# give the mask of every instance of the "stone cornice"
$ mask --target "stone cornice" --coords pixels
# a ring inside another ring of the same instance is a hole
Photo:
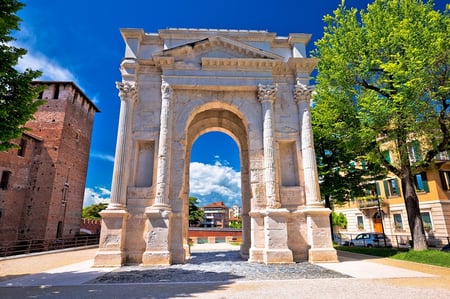
[[[288,63],[289,67],[296,73],[305,73],[310,74],[314,70],[317,65],[319,61],[319,59],[315,58],[289,58]]]
[[[162,39],[173,39],[188,40],[203,39],[209,36],[218,36],[216,35],[225,36],[236,40],[257,41],[266,42],[270,42],[276,37],[275,33],[265,31],[247,30],[236,30],[214,29],[197,29],[175,28],[170,28],[157,31]]]
[[[293,45],[298,43],[302,44],[307,45],[310,40],[312,36],[311,34],[293,33],[295,34],[290,34],[288,38],[289,45],[293,46]]]

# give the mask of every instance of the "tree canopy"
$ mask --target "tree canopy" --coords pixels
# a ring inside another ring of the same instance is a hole
[[[11,43],[14,39],[11,35],[12,31],[19,30],[20,19],[15,13],[25,5],[18,1],[12,0],[5,0],[0,3],[0,151],[4,151],[14,146],[11,140],[20,137],[22,133],[27,129],[24,126],[27,121],[31,119],[38,108],[44,102],[35,100],[42,87],[33,86],[30,82],[40,76],[41,72],[28,69],[21,73],[13,67],[17,65],[19,58],[26,54],[27,50],[12,46]]]
[[[348,138],[357,144],[359,149],[363,150],[368,163],[378,163],[401,179],[404,200],[408,215],[408,220],[415,249],[426,249],[426,243],[417,195],[414,186],[413,175],[418,167],[429,166],[437,152],[446,150],[450,139],[448,115],[448,104],[450,89],[449,73],[450,41],[449,7],[443,12],[435,10],[433,1],[405,0],[376,0],[364,10],[350,9],[345,6],[345,1],[334,11],[334,15],[325,16],[324,36],[316,43],[317,48],[312,55],[319,58],[316,92],[315,100],[317,105],[337,110],[338,119],[347,129]],[[422,161],[410,162],[409,151],[412,140],[420,140],[424,154]],[[388,159],[384,154],[387,144],[394,159]],[[337,137],[347,141],[347,135]]]
[[[198,199],[195,197],[190,196],[189,199],[189,225],[192,226],[198,225],[201,220],[202,220],[204,215],[204,211],[199,208],[198,205]]]
[[[107,208],[108,204],[106,203],[97,203],[99,204],[94,204],[90,206],[86,207],[82,209],[82,218],[85,219],[101,219],[99,212]]]

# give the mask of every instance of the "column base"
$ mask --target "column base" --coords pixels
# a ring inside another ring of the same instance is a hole
[[[327,262],[331,263],[338,262],[337,251],[333,248],[317,248],[313,249],[310,249],[308,252],[309,257],[308,261],[311,263],[323,263]]]
[[[249,257],[248,262],[255,263],[264,263],[264,250],[259,248],[250,248]]]
[[[171,255],[169,251],[157,251],[153,252],[151,251],[147,251],[143,253],[142,258],[142,265],[146,266],[151,265],[170,265],[171,263]]]
[[[93,267],[118,267],[122,266],[125,262],[125,257],[122,251],[112,251],[110,252],[98,252],[95,257]]]
[[[280,250],[274,249],[267,249],[263,251],[263,255],[264,263],[267,264],[288,264],[293,263],[293,255],[291,250],[287,249],[278,249]]]

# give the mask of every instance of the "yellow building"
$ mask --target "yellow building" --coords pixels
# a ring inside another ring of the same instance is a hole
[[[411,238],[406,208],[402,194],[400,179],[392,175],[388,176],[384,180],[375,182],[373,191],[363,198],[359,198],[340,206],[333,207],[336,213],[343,213],[347,219],[347,228],[338,228],[340,233],[347,235],[351,238],[362,232],[383,232],[390,237],[394,246],[408,245]],[[450,153],[442,152],[435,157],[434,166],[414,175],[414,179],[416,190],[419,200],[420,209],[429,247],[441,247],[449,242],[450,232]],[[418,156],[410,149],[410,159],[414,162]]]

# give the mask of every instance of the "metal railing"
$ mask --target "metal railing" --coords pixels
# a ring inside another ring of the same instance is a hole
[[[62,238],[54,239],[44,239],[24,240],[20,240],[8,242],[4,242],[0,244],[0,257],[12,256],[15,255],[26,254],[49,251],[55,250],[59,250],[68,248],[90,246],[99,244],[99,235],[82,235],[71,237]]]
[[[411,235],[407,234],[385,234],[385,236],[389,238],[392,244],[392,247],[401,248],[410,248],[412,245],[412,240]],[[445,245],[450,243],[450,236],[427,236],[426,239],[429,249],[436,248],[440,248]],[[360,233],[347,233],[341,232],[340,234],[346,237],[349,242],[356,237]],[[384,247],[383,240],[380,241],[380,246]]]

